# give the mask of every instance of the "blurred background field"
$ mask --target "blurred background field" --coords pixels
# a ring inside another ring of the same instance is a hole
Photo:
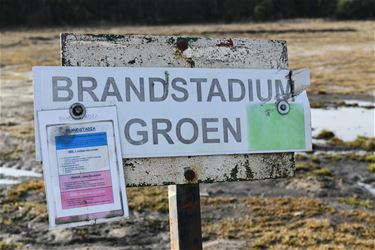
[[[249,0],[206,0],[202,1],[198,0],[140,0],[136,1],[128,0],[109,0],[105,1],[97,0],[31,0],[27,1],[19,0],[1,0],[0,27],[17,27],[21,26],[32,27],[43,27],[53,25],[96,25],[105,23],[110,24],[137,24],[148,25],[198,23],[225,23],[259,21],[273,21],[282,19],[309,18],[333,18],[341,20],[356,19],[364,20],[374,18],[374,9],[375,3],[371,0]]]
[[[21,76],[23,72],[29,71],[33,65],[59,65],[59,33],[65,31],[83,33],[137,34],[203,36],[224,38],[237,37],[253,39],[278,39],[287,41],[290,68],[312,67],[312,79],[314,83],[309,90],[310,93],[319,94],[355,94],[370,95],[375,90],[374,75],[374,21],[351,21],[341,22],[325,21],[320,19],[308,20],[299,19],[290,21],[282,21],[270,23],[234,24],[177,25],[159,26],[116,26],[88,27],[80,28],[72,27],[36,29],[17,31],[3,31],[1,40],[2,56],[1,64],[5,69],[2,74],[3,80],[11,80]],[[6,71],[7,67],[12,67],[11,72]]]
[[[31,67],[37,65],[60,65],[60,53],[59,36],[60,32],[196,36],[223,38],[276,39],[286,40],[288,45],[289,69],[308,67],[312,70],[311,86],[308,93],[312,107],[314,152],[296,154],[296,176],[288,179],[202,185],[202,217],[204,245],[206,249],[375,249],[375,144],[374,132],[375,64],[375,38],[374,1],[312,1],[224,1],[180,1],[124,1],[57,1],[14,1],[1,0],[0,21],[1,76],[0,165],[0,249],[88,249],[169,249],[169,233],[167,192],[164,187],[128,188],[131,219],[123,222],[73,229],[49,231],[41,167],[34,159],[33,101]]]

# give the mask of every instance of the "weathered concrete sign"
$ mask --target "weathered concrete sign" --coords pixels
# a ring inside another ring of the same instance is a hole
[[[117,105],[121,135],[122,155],[126,158],[159,157],[199,155],[232,154],[271,152],[291,152],[311,149],[311,133],[309,104],[305,93],[292,98],[297,84],[288,70],[266,69],[262,70],[243,69],[179,68],[89,67],[33,67],[36,111],[67,108],[77,101],[88,107],[112,105]],[[299,82],[309,83],[308,75]]]
[[[183,106],[188,101],[197,100],[197,83],[190,82],[191,75],[171,74],[173,68],[206,68],[262,69],[279,70],[287,72],[288,68],[287,47],[285,41],[268,41],[241,39],[232,39],[228,42],[220,39],[194,37],[114,35],[93,35],[61,34],[61,57],[63,66],[98,67],[159,67],[166,68],[170,74],[167,79],[170,85],[167,98],[173,105],[165,105],[170,108]],[[208,182],[251,180],[292,176],[294,172],[293,152],[281,153],[229,154],[194,156],[128,158],[123,161],[127,186],[161,185]],[[225,99],[224,103],[216,83],[211,96],[211,102],[207,101],[209,90],[215,75],[204,75],[198,76],[207,79],[207,83],[202,83],[206,92],[202,92],[202,102],[197,103],[202,106],[215,104],[244,106],[249,97],[248,77],[244,75],[238,75],[243,82],[246,91],[244,99],[238,102],[229,102],[228,79],[233,77],[220,73],[217,77]],[[225,139],[223,131],[224,117],[229,119],[225,122],[227,131],[228,143],[236,143],[237,133],[236,121],[234,114],[216,117],[218,111],[209,110],[205,117],[212,118],[218,118],[218,122],[205,122],[208,128],[217,127],[218,132],[207,131],[207,139],[220,139],[223,144]],[[117,105],[126,105],[126,83],[124,78],[118,79],[114,78],[123,102],[118,101],[112,85],[103,97],[104,88],[108,79],[96,79],[96,72],[93,76],[99,85],[93,92],[99,101],[92,101],[93,106],[113,103]],[[148,142],[152,147],[154,138],[150,134],[152,130],[152,121],[147,116],[144,120],[147,125],[144,127],[139,123],[134,122],[129,128],[135,141],[142,139],[142,134],[136,133],[144,131],[148,133]],[[171,82],[177,75],[186,80],[186,85],[176,81],[176,87],[184,87],[188,92],[189,96],[185,103],[174,101],[170,94],[175,94],[176,98],[184,97],[184,92],[176,90],[171,87]],[[52,103],[53,97],[51,86],[44,86],[49,83],[44,81],[40,96],[49,95],[47,104]],[[148,77],[152,75],[143,72],[139,75],[144,77],[145,102],[150,102]],[[203,140],[202,127],[202,117],[190,117],[197,125],[199,134],[195,143]],[[180,143],[176,134],[177,120],[170,121],[174,128],[168,133],[174,143]],[[79,101],[78,90],[78,79],[72,77],[72,97]],[[277,83],[271,79],[272,96],[273,100],[265,103],[275,105],[276,87]],[[241,84],[233,83],[233,98],[240,97]],[[63,101],[54,103],[64,109],[68,108],[72,101]],[[131,101],[140,98],[129,83]],[[69,92],[57,89],[57,98],[69,97]],[[158,89],[162,88],[161,83],[155,82],[155,98],[162,96]],[[94,98],[87,91],[83,91],[82,98],[85,102]],[[163,142],[166,146],[170,145],[163,134],[158,134],[158,143]],[[257,100],[256,80],[252,79],[253,99]],[[244,135],[248,132],[241,123],[241,141],[248,142]],[[183,122],[180,129],[194,128],[193,123]],[[303,92],[300,97],[292,98],[288,100],[290,104],[299,103],[298,98],[305,98]],[[126,143],[125,130],[125,122],[119,132],[123,135],[122,141]],[[267,81],[261,92],[263,98],[267,98]],[[165,70],[161,70],[159,78],[166,79]],[[139,87],[139,77],[132,80],[134,85]],[[46,104],[38,103],[40,109],[50,108]],[[192,139],[192,135],[183,134],[185,140]],[[63,88],[65,81],[58,81],[57,85]],[[185,110],[179,110],[175,115],[182,115]],[[85,81],[83,87],[89,87],[90,82]],[[159,129],[167,128],[160,126],[166,124],[158,122]],[[163,101],[151,104],[162,105]],[[294,93],[299,94],[298,89],[294,88]],[[285,82],[283,73],[280,80]],[[281,88],[286,92],[284,84]],[[101,102],[101,98],[105,98],[105,102]],[[119,116],[119,120],[127,118]],[[218,144],[210,144],[212,148]],[[182,144],[190,146],[194,144]],[[193,91],[188,89],[187,84]],[[308,116],[306,111],[304,117]]]

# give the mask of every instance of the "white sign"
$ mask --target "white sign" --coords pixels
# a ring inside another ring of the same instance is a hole
[[[72,104],[78,102],[90,107],[113,105],[117,105],[122,153],[124,158],[181,156],[196,155],[238,154],[272,152],[290,152],[311,150],[311,133],[310,108],[304,87],[309,85],[309,71],[300,71],[299,82],[294,82],[290,70],[188,68],[144,68],[122,67],[33,67],[35,105],[36,111],[56,109],[67,109]],[[36,134],[37,148],[37,159],[41,159],[38,130]],[[292,98],[293,93],[300,94]]]
[[[119,151],[120,147],[117,118],[116,107],[92,108],[88,109],[85,117],[81,120],[74,120],[70,115],[68,110],[39,111],[37,114],[42,150],[45,184],[46,184],[49,219],[51,227],[66,227],[91,224],[115,220],[128,217],[128,209],[125,188],[125,181],[122,164],[122,157]]]

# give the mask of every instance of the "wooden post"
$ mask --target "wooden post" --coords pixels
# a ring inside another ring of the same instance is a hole
[[[199,184],[185,184],[181,185],[168,185],[169,206],[170,234],[171,250],[198,250],[202,249],[201,215],[200,210],[200,201]]]

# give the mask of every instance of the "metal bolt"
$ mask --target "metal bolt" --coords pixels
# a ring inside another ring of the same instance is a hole
[[[285,115],[289,113],[290,107],[289,103],[287,101],[283,100],[282,100],[277,103],[277,110],[281,115]]]
[[[76,103],[72,104],[69,110],[70,114],[71,115],[73,119],[81,119],[85,116],[86,112],[86,109],[83,104],[79,103]]]
[[[281,104],[280,107],[281,110],[284,111],[288,108],[287,107],[286,104]]]
[[[194,171],[190,169],[185,169],[184,174],[185,179],[189,181],[192,181],[195,177],[196,176]]]
[[[82,114],[83,110],[82,107],[78,106],[77,106],[73,108],[73,114],[77,116],[80,116],[78,115]]]
[[[184,38],[178,38],[177,41],[177,48],[182,51],[186,50],[188,47],[188,41]]]

